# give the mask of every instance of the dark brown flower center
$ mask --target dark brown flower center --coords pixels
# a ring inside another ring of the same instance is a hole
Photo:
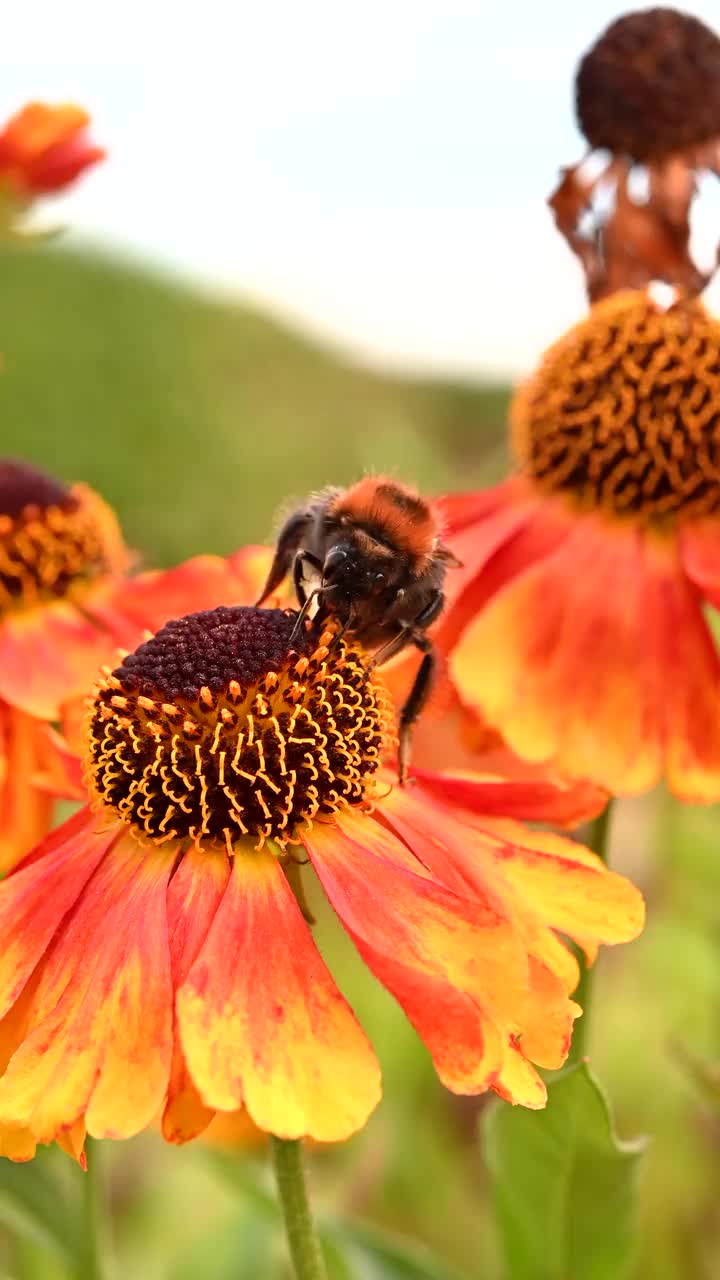
[[[611,25],[582,59],[576,79],[576,101],[579,126],[592,146],[631,156],[636,161],[651,161],[713,139],[720,134],[720,39],[698,19],[670,8],[659,8],[626,14]]]
[[[197,844],[225,846],[230,852],[238,837],[274,840],[282,846],[294,840],[298,825],[346,806],[362,805],[388,742],[392,716],[383,686],[367,673],[362,652],[329,632],[307,635],[291,651],[289,644],[297,614],[288,610],[222,607],[173,621],[102,678],[96,690],[88,720],[86,769],[92,795],[153,842],[190,838]]]
[[[0,613],[66,596],[82,588],[99,575],[108,572],[118,560],[121,546],[119,533],[111,512],[91,491],[81,486],[66,487],[33,467],[14,460],[0,460]]]
[[[546,490],[569,492],[585,506],[654,519],[680,514],[698,516],[720,512],[720,325],[697,300],[685,300],[664,311],[644,292],[626,292],[593,306],[589,316],[549,349],[536,373],[516,393],[511,412],[516,449],[525,471]]]

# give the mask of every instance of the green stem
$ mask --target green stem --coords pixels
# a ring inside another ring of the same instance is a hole
[[[271,1141],[273,1161],[279,1196],[282,1208],[289,1248],[297,1280],[326,1280],[326,1271],[319,1239],[312,1219],[305,1180],[301,1140],[287,1140],[272,1136]]]
[[[105,1271],[103,1253],[105,1206],[103,1188],[100,1172],[97,1147],[91,1139],[86,1140],[87,1169],[82,1179],[83,1189],[83,1232],[79,1274],[83,1280],[105,1280]]]
[[[581,953],[578,958],[581,968],[580,981],[572,997],[583,1009],[583,1015],[575,1024],[572,1043],[568,1058],[569,1063],[580,1061],[585,1057],[589,1040],[593,974],[593,968],[587,965]],[[610,830],[613,802],[611,798],[604,810],[593,822],[588,846],[603,862],[607,862]]]

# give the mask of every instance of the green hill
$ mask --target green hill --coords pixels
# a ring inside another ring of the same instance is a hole
[[[277,505],[327,482],[345,483],[366,469],[386,469],[430,491],[478,483],[501,473],[507,388],[418,381],[378,374],[357,366],[248,307],[211,299],[169,279],[125,263],[49,248],[1,251],[0,349],[5,363],[0,383],[0,452],[25,457],[69,480],[86,479],[118,508],[129,540],[156,563],[168,563],[199,550],[228,551],[244,540],[269,538]]]

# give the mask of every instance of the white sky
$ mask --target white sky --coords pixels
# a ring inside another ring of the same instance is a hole
[[[366,357],[424,368],[474,373],[522,370],[585,306],[578,267],[558,237],[544,203],[561,165],[576,161],[584,151],[572,113],[572,77],[578,56],[622,9],[610,0],[294,0],[123,0],[1,0],[0,110],[5,116],[31,97],[77,100],[93,113],[95,137],[110,149],[110,159],[53,208],[51,214],[108,245],[125,247],[213,287],[252,296]],[[718,25],[718,0],[700,0],[692,12]]]

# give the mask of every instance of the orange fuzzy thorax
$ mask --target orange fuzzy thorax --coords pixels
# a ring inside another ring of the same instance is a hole
[[[335,518],[347,517],[353,523],[379,530],[387,541],[419,562],[431,556],[436,546],[439,531],[437,522],[428,503],[410,488],[384,476],[370,476],[364,478],[345,491],[333,504],[331,511]]]

